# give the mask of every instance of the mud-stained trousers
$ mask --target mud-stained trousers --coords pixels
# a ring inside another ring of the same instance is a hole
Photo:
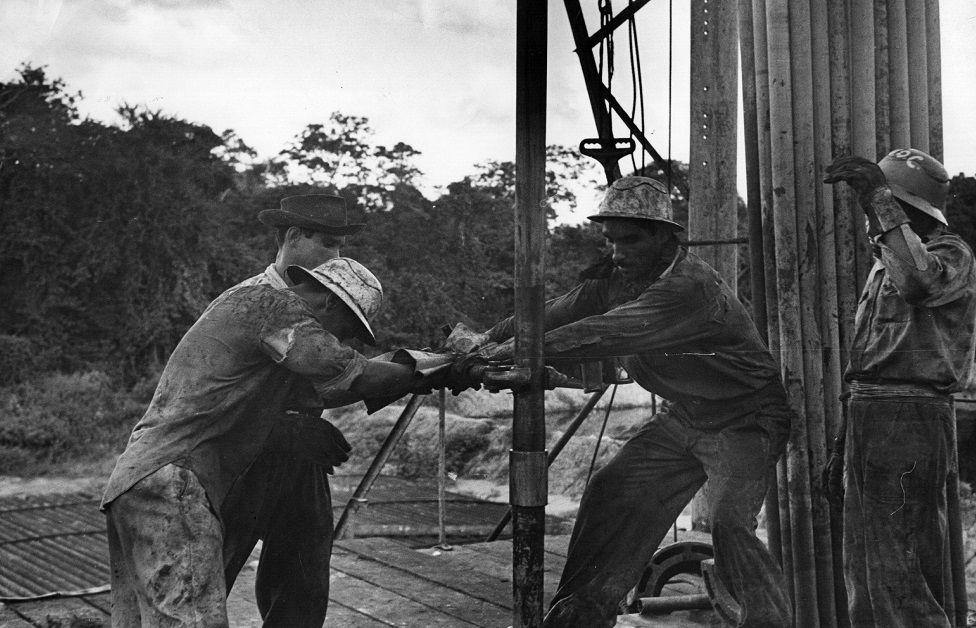
[[[223,543],[225,579],[228,592],[259,539],[263,541],[255,588],[259,611],[266,627],[322,627],[328,607],[330,565],[334,527],[328,473],[349,456],[336,456],[343,447],[348,452],[348,444],[337,434],[343,445],[334,456],[326,456],[327,447],[316,446],[310,455],[304,455],[299,444],[289,442],[295,434],[271,438],[259,457],[233,487],[221,506],[222,519],[226,524]],[[305,432],[310,448],[317,441]]]
[[[183,626],[199,628],[224,627],[228,626],[221,545],[221,528],[199,481],[191,471],[170,463],[146,477],[109,504],[107,513],[112,595],[112,625],[117,628],[157,628]]]
[[[850,618],[853,626],[885,628],[950,627],[944,608],[949,565],[945,487],[949,461],[948,432],[955,418],[951,398],[945,396],[885,398],[877,394],[854,394],[850,400],[845,455],[844,542],[843,557]]]
[[[592,479],[584,493],[569,545],[567,561],[544,626],[551,627],[609,627],[615,624],[618,604],[635,584],[673,522],[707,478],[717,574],[744,609],[744,626],[792,626],[792,610],[783,573],[756,534],[757,518],[766,490],[766,477],[784,449],[790,424],[789,409],[771,409],[769,415],[741,427],[728,427],[719,431],[706,431],[693,427],[674,410],[654,416]]]

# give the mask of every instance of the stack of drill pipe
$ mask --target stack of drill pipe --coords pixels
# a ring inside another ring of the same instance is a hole
[[[842,574],[840,517],[829,510],[817,484],[827,455],[826,444],[842,419],[842,369],[849,359],[855,310],[872,258],[863,226],[863,216],[847,186],[826,186],[820,182],[824,169],[836,156],[852,154],[878,159],[892,147],[913,145],[942,157],[938,1],[884,0],[739,0],[739,18],[744,87],[745,138],[750,207],[761,206],[762,256],[753,255],[752,264],[764,266],[766,330],[771,351],[778,357],[790,402],[798,413],[784,461],[779,466],[779,529],[769,538],[779,546],[772,548],[787,573],[799,626],[848,626]],[[956,623],[964,623],[966,608],[960,561],[954,560],[946,579],[956,598],[946,605]],[[955,475],[948,482],[950,557],[960,556]]]

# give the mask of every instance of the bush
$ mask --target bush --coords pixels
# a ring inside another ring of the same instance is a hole
[[[49,375],[33,381],[0,388],[0,453],[0,474],[30,474],[53,464],[82,460],[93,460],[122,450],[129,433],[146,406],[133,399],[127,391],[119,392],[114,381],[103,372],[92,371],[82,373]]]

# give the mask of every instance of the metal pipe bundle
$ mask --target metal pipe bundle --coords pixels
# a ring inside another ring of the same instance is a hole
[[[938,3],[892,0],[744,0],[738,3],[743,66],[745,115],[756,118],[745,123],[747,170],[751,204],[760,204],[762,258],[751,258],[764,266],[767,333],[770,348],[778,358],[789,398],[798,415],[779,474],[779,525],[769,536],[791,583],[797,626],[848,626],[842,569],[840,516],[829,509],[818,483],[827,458],[826,445],[842,420],[842,369],[848,362],[856,304],[872,260],[863,225],[863,215],[846,187],[821,184],[824,169],[837,155],[854,154],[876,159],[893,147],[913,144],[925,151],[941,150],[941,101],[939,80]]]

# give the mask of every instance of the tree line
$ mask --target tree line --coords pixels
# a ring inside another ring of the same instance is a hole
[[[277,206],[281,197],[315,191],[342,194],[354,213],[366,219],[368,230],[350,240],[343,252],[370,267],[382,281],[388,298],[377,323],[380,347],[429,345],[440,338],[441,326],[459,321],[482,329],[512,311],[514,163],[489,160],[430,200],[421,191],[416,149],[405,143],[376,144],[368,119],[336,112],[324,123],[308,124],[276,157],[260,161],[240,136],[128,103],[117,108],[121,122],[110,124],[81,116],[78,106],[81,96],[40,67],[24,64],[14,79],[0,86],[0,385],[47,371],[104,370],[132,380],[159,367],[186,329],[219,292],[264,268],[275,256],[274,234],[255,219],[260,210]],[[547,294],[555,294],[572,286],[581,270],[604,254],[603,241],[595,225],[553,225],[547,243]],[[574,204],[576,184],[597,187],[596,169],[568,147],[549,146],[546,190],[551,202]],[[954,179],[948,214],[965,237],[976,233],[976,179],[959,175]],[[688,215],[686,198],[674,198],[679,221]],[[686,177],[686,165],[674,162],[674,177]]]

